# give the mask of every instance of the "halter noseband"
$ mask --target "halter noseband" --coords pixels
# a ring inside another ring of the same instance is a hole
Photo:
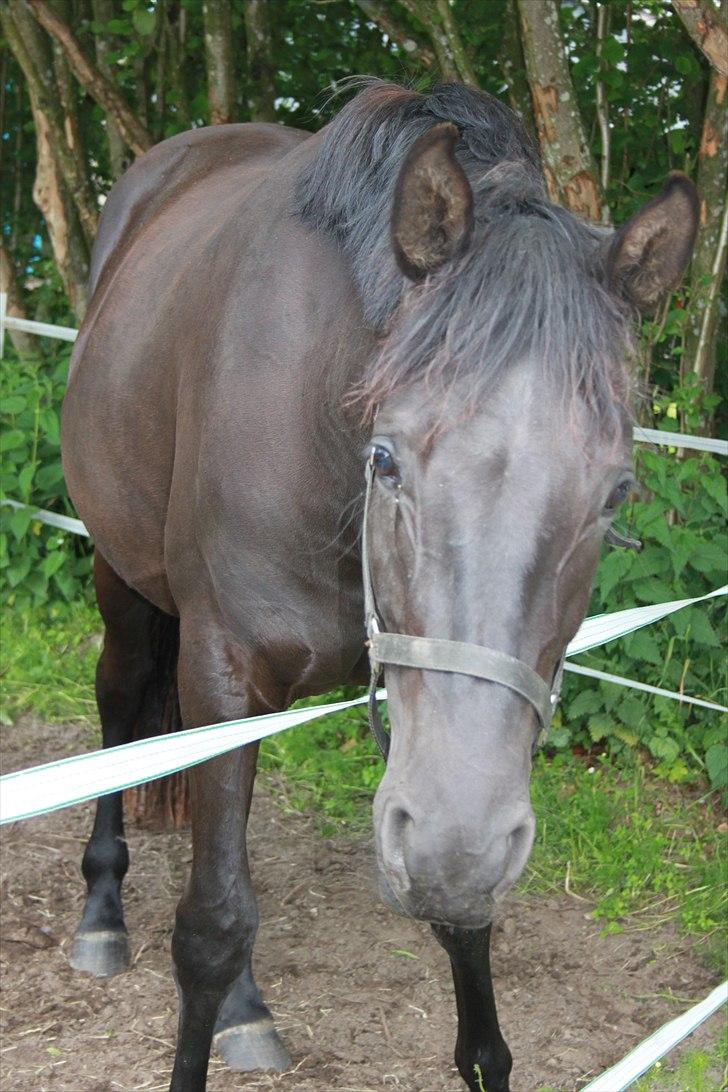
[[[559,698],[563,669],[563,656],[559,662],[551,686],[532,668],[523,661],[495,649],[472,643],[386,632],[381,630],[371,578],[368,548],[368,517],[375,470],[372,455],[367,463],[367,479],[362,532],[362,571],[367,645],[371,670],[368,709],[371,732],[385,761],[389,752],[390,738],[381,721],[376,696],[377,684],[384,664],[462,674],[497,683],[513,690],[529,702],[536,711],[542,732],[547,731]]]

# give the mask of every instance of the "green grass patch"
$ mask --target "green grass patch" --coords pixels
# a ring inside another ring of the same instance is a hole
[[[68,604],[58,603],[34,610],[3,609],[0,625],[0,722],[7,727],[23,713],[32,710],[37,716],[50,722],[85,722],[94,727],[99,724],[94,694],[94,677],[101,644],[101,623],[97,610],[82,600]]]
[[[575,896],[596,902],[595,916],[611,931],[673,921],[700,940],[712,963],[724,958],[721,930],[726,918],[725,841],[714,793],[670,785],[652,775],[633,755],[619,765],[605,759],[590,766],[565,751],[552,756],[538,755],[532,779],[532,797],[538,822],[534,851],[520,890],[535,894],[567,889]],[[5,612],[0,670],[3,721],[7,725],[28,709],[50,722],[83,721],[97,725],[93,691],[94,666],[98,657],[100,625],[95,609],[81,602],[33,613]],[[261,747],[261,768],[276,775],[276,790],[284,808],[316,814],[324,834],[369,827],[371,801],[384,769],[367,728],[364,705],[266,739]],[[359,691],[349,688],[301,704],[350,698]]]

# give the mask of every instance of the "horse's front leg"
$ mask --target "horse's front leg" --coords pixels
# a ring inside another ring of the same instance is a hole
[[[455,1053],[455,1060],[460,1073],[471,1092],[508,1092],[512,1058],[499,1028],[491,975],[489,950],[491,926],[472,930],[432,924],[432,932],[450,957],[456,996],[458,1020],[458,1032]]]
[[[218,1014],[228,994],[233,994],[228,1010],[227,1052],[234,1051],[236,1068],[251,1068],[265,1064],[281,1068],[289,1060],[251,978],[250,960],[259,918],[249,873],[245,834],[248,808],[253,785],[258,748],[255,744],[200,765],[191,771],[193,858],[189,882],[177,909],[172,951],[179,996],[178,1038],[171,1092],[204,1092],[209,1056]],[[186,647],[183,628],[180,655],[179,682],[182,713],[186,727],[267,711],[263,703],[252,698],[244,680],[231,679],[231,649],[202,629]],[[222,688],[234,688],[236,693],[220,693]]]

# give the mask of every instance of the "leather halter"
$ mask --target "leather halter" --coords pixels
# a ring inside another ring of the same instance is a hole
[[[386,762],[391,738],[381,722],[376,695],[377,684],[384,664],[462,674],[500,684],[516,692],[531,704],[536,711],[542,732],[547,730],[559,698],[563,669],[563,656],[559,662],[551,686],[528,664],[503,652],[479,644],[385,632],[381,629],[371,577],[368,546],[368,520],[371,495],[375,474],[372,454],[367,461],[365,500],[362,531],[362,570],[367,643],[371,672],[370,677],[368,711],[371,733]]]

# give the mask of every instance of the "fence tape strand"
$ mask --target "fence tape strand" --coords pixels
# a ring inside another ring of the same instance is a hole
[[[603,1073],[584,1088],[581,1092],[623,1092],[661,1058],[676,1046],[724,1004],[728,1001],[728,980],[717,987],[702,1001],[660,1028],[627,1055],[618,1063]]]
[[[68,758],[0,777],[0,824],[35,816],[171,774],[265,737],[325,715],[363,704],[367,698],[357,699],[248,718],[153,737],[117,747]],[[567,650],[567,656],[596,646],[684,607],[728,592],[728,586],[703,596],[603,615],[586,620]],[[386,690],[377,694],[379,700],[386,698]]]

